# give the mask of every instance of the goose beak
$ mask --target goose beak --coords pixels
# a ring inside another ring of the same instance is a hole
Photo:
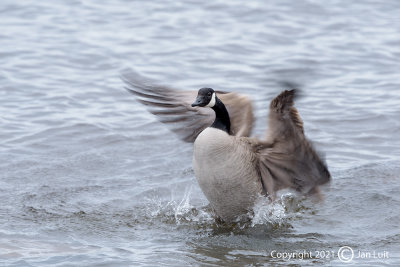
[[[195,102],[191,104],[192,107],[201,106],[201,105],[203,101],[203,97],[199,96],[198,96],[195,101]]]

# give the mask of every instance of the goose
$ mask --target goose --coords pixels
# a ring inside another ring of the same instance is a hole
[[[126,85],[125,88],[136,97],[139,102],[147,106],[148,110],[164,123],[184,141],[193,143],[193,168],[198,183],[202,191],[208,200],[218,219],[225,222],[236,222],[250,213],[256,201],[260,196],[264,196],[273,201],[276,197],[276,192],[281,189],[290,188],[305,195],[312,194],[319,194],[319,186],[328,183],[331,177],[326,164],[305,136],[303,122],[294,104],[296,90],[285,90],[272,100],[269,107],[268,129],[264,138],[250,137],[254,119],[252,103],[248,97],[237,93],[220,91],[209,88],[202,88],[197,91],[182,91],[163,86],[154,85],[147,80],[131,70],[125,70],[122,74],[122,78]]]

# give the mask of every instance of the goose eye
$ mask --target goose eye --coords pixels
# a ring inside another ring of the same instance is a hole
[[[211,92],[208,92],[208,96],[211,96]]]

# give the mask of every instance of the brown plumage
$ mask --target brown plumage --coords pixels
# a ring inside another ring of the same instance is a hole
[[[124,88],[137,97],[138,101],[146,106],[151,113],[157,116],[158,120],[165,124],[185,142],[194,142],[196,138],[203,130],[211,125],[215,118],[215,114],[212,110],[207,108],[191,107],[191,104],[196,97],[198,91],[183,91],[164,86],[154,85],[145,78],[130,70],[124,70],[121,77],[127,86]],[[229,92],[217,91],[217,95],[224,103],[229,113],[231,120],[231,134],[237,136],[250,136],[254,122],[253,107],[250,99],[246,96]]]
[[[261,195],[267,195],[273,200],[277,191],[284,188],[291,188],[304,194],[318,192],[318,186],[328,182],[330,178],[330,174],[325,164],[304,135],[303,121],[294,105],[296,90],[284,91],[271,101],[268,128],[266,136],[263,140],[249,137],[254,121],[251,101],[247,97],[234,93],[229,93],[216,91],[216,97],[220,100],[217,105],[225,105],[231,122],[231,133],[210,126],[216,117],[214,110],[207,107],[191,107],[190,103],[196,99],[196,92],[188,91],[180,91],[164,87],[149,85],[142,80],[138,75],[130,72],[124,72],[123,79],[128,85],[127,89],[137,97],[139,101],[147,106],[150,112],[156,115],[160,121],[170,126],[170,129],[187,142],[194,142],[193,166],[199,185],[218,216],[225,221],[234,221],[240,216],[251,210],[257,197]]]
[[[304,193],[308,193],[317,191],[317,186],[325,183],[330,180],[330,174],[325,164],[307,139],[304,134],[303,122],[297,110],[294,106],[295,90],[286,90],[273,99],[270,106],[269,123],[269,128],[265,140],[257,142],[254,146],[255,151],[259,156],[259,166],[263,182],[266,186],[268,192],[272,197],[277,190],[288,187]]]

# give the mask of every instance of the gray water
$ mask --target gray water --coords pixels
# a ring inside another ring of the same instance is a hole
[[[354,252],[353,265],[395,265],[400,263],[400,106],[400,2],[396,0],[376,1],[159,1],[17,1],[1,0],[0,8],[0,264],[11,266],[121,266],[200,265],[205,266],[314,265],[344,265],[337,253],[342,246],[350,246]],[[302,97],[295,102],[305,123],[306,134],[325,155],[333,178],[331,184],[322,188],[325,200],[317,202],[283,191],[275,204],[261,203],[256,206],[254,219],[245,225],[217,225],[195,180],[191,164],[192,146],[182,142],[150,114],[124,90],[119,74],[126,66],[163,84],[185,90],[194,90],[206,86],[221,90],[241,92],[250,95],[256,104],[257,123],[254,135],[264,135],[269,102],[280,91],[294,86],[301,89]],[[277,255],[310,251],[312,257],[289,259]],[[351,255],[345,250],[344,260]],[[359,252],[367,256],[357,258]]]

